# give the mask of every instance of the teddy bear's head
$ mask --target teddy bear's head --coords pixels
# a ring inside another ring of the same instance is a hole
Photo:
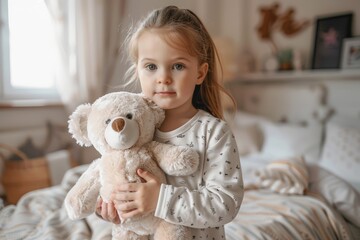
[[[76,140],[78,144],[88,146],[92,145],[102,154],[115,149],[122,150],[137,146],[141,146],[145,143],[150,142],[153,138],[155,129],[160,126],[165,117],[165,112],[153,102],[140,94],[125,92],[113,92],[105,95],[96,100],[93,104],[81,104],[71,115],[69,121],[69,131]]]

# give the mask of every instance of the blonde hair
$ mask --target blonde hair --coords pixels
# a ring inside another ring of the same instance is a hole
[[[216,117],[223,119],[223,113],[221,103],[221,92],[224,92],[232,101],[235,107],[235,102],[230,94],[223,88],[219,82],[219,76],[216,62],[218,62],[221,70],[222,69],[219,57],[214,43],[205,27],[199,18],[191,10],[185,9],[180,9],[175,6],[168,6],[164,8],[152,11],[145,19],[140,22],[138,26],[130,31],[126,39],[128,53],[131,64],[126,74],[130,82],[136,81],[137,77],[136,70],[136,66],[138,58],[138,49],[137,42],[140,36],[144,31],[148,31],[154,29],[159,30],[165,40],[172,46],[182,48],[189,52],[190,55],[198,57],[199,64],[208,63],[208,72],[202,84],[196,86],[193,94],[192,103],[195,108],[204,110]]]

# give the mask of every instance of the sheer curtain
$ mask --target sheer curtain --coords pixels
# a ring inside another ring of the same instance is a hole
[[[120,52],[120,28],[124,13],[126,0],[44,0],[54,21],[54,29],[58,47],[57,66],[57,78],[56,82],[62,100],[69,112],[71,112],[80,104],[86,102],[92,102],[105,93],[114,72],[115,64]]]

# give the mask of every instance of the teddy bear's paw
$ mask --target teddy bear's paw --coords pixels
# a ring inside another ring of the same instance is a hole
[[[142,236],[135,233],[131,231],[128,231],[121,227],[118,227],[119,225],[117,227],[113,227],[112,234],[112,240],[148,240],[149,238],[149,236],[145,235]]]
[[[178,149],[180,153],[179,154],[176,158],[171,161],[169,171],[172,173],[168,173],[168,174],[176,176],[183,176],[188,175],[193,173],[197,170],[199,163],[199,157],[198,153],[194,150],[190,148],[181,146],[179,146]]]

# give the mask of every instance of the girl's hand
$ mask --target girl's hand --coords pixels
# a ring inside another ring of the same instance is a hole
[[[122,220],[133,217],[139,214],[145,214],[154,211],[156,208],[161,185],[160,180],[150,173],[141,169],[137,169],[137,174],[145,181],[141,183],[132,183],[122,184],[116,188],[112,196],[112,198],[116,205],[117,210],[120,212]]]
[[[120,219],[116,209],[113,202],[107,203],[103,201],[101,197],[99,197],[97,202],[96,205],[96,215],[107,221],[111,222],[115,224],[119,224],[120,223]]]

